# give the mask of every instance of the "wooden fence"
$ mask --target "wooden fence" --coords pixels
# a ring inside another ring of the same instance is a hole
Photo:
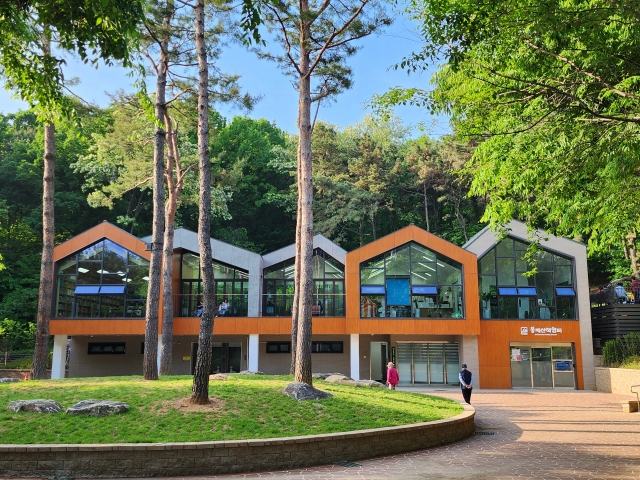
[[[632,332],[640,332],[640,304],[615,304],[591,308],[592,333],[594,344],[594,354],[598,355],[602,354],[602,348],[607,340],[618,338]]]

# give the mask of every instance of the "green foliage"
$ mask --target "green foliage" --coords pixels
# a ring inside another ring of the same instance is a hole
[[[7,357],[12,351],[20,349],[33,349],[35,342],[35,324],[30,322],[26,324],[6,318],[4,320],[0,320],[0,347]]]
[[[32,0],[23,2],[0,2],[0,74],[6,82],[7,87],[15,92],[19,97],[33,105],[40,105],[39,113],[45,118],[51,119],[61,112],[67,115],[73,112],[73,105],[64,94],[65,83],[62,68],[65,62],[61,55],[55,56],[48,51],[46,38],[54,38],[59,51],[75,51],[85,63],[89,61],[97,66],[99,59],[110,65],[115,60],[128,65],[136,45],[138,23],[142,18],[142,2],[138,0],[79,0],[71,2],[64,0]]]
[[[618,339],[608,340],[605,344],[602,351],[603,359],[603,364],[608,367],[616,367],[630,360],[636,360],[640,355],[640,333],[632,332]]]
[[[542,227],[553,233],[588,243],[590,253],[606,251],[611,246],[621,250],[625,248],[630,259],[638,258],[636,239],[640,225],[637,213],[638,196],[640,84],[635,58],[640,52],[637,2],[628,0],[618,2],[567,0],[534,1],[530,0],[477,2],[466,0],[412,0],[409,10],[420,22],[425,44],[422,50],[403,60],[399,67],[419,71],[436,62],[443,64],[434,78],[434,91],[392,91],[383,100],[383,106],[414,101],[436,112],[450,114],[457,136],[481,141],[466,169],[473,178],[471,194],[489,199],[483,219],[496,227],[516,216],[533,227]]]
[[[114,377],[23,382],[4,386],[1,392],[1,404],[6,405],[9,401],[20,399],[51,398],[66,406],[90,397],[123,401],[131,406],[131,410],[123,415],[97,418],[65,415],[37,415],[25,413],[15,414],[0,410],[0,436],[2,443],[117,443],[205,441],[295,436],[374,428],[437,420],[460,414],[463,408],[456,402],[442,398],[384,389],[353,387],[317,382],[316,387],[331,392],[336,397],[314,402],[300,402],[285,395],[281,391],[292,378],[280,376],[233,376],[227,381],[211,382],[209,386],[213,406],[189,409],[188,399],[192,377],[161,377],[157,382],[146,382],[138,377]]]

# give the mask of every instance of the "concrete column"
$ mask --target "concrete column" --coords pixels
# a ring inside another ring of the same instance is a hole
[[[474,388],[478,389],[481,388],[481,375],[479,363],[478,342],[478,337],[474,335],[463,335],[460,347],[460,364],[465,363],[468,365],[468,369],[474,374]]]
[[[259,334],[250,334],[249,337],[248,367],[249,371],[255,372],[259,371]]]
[[[65,370],[67,347],[67,335],[54,335],[54,344],[52,362],[52,366],[51,379],[56,379],[65,378]]]
[[[158,374],[160,370],[161,359],[162,345],[162,341],[161,334],[159,334],[158,341],[157,358],[157,362]]]
[[[360,380],[360,375],[359,342],[359,334],[350,334],[350,375],[352,379],[356,380]]]

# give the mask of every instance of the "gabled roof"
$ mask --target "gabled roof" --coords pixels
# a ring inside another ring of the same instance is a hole
[[[212,249],[213,259],[219,261],[241,268],[252,271],[259,268],[260,260],[260,255],[245,249],[211,238],[210,240]],[[181,248],[199,254],[198,233],[182,228],[175,229],[174,240],[174,249]]]
[[[146,246],[145,242],[122,229],[106,221],[103,222],[68,240],[59,245],[54,248],[54,262],[64,258],[89,246],[105,238],[107,238],[130,251],[137,254],[146,259],[150,259],[150,251],[145,250]]]
[[[346,260],[346,256],[347,252],[338,245],[327,238],[320,234],[316,234],[313,238],[313,248],[319,248],[337,260],[344,265]],[[264,255],[263,256],[263,264],[264,268],[295,257],[296,253],[296,246],[295,243],[282,248]]]
[[[568,238],[554,236],[543,230],[537,228],[536,233],[542,240],[540,244],[544,249],[558,253],[566,256],[573,257],[580,255],[585,255],[586,247],[583,243],[577,242]],[[491,230],[489,226],[485,227],[465,243],[462,248],[476,254],[479,259],[499,242],[499,233]],[[517,220],[511,220],[505,227],[508,231],[508,236],[528,243],[531,243],[530,233],[526,224]]]
[[[460,247],[437,236],[430,233],[423,229],[412,224],[397,231],[380,238],[372,242],[352,251],[347,254],[350,259],[353,258],[359,263],[391,250],[412,241],[463,264],[473,263],[477,262],[476,256]]]

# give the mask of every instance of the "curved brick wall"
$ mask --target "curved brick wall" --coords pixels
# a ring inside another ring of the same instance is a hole
[[[39,445],[0,445],[0,475],[4,477],[89,477],[93,478],[173,476],[218,474],[295,468],[406,452],[458,441],[473,434],[475,410],[464,404],[464,413],[445,420],[394,427],[322,435],[254,440],[152,444]]]

